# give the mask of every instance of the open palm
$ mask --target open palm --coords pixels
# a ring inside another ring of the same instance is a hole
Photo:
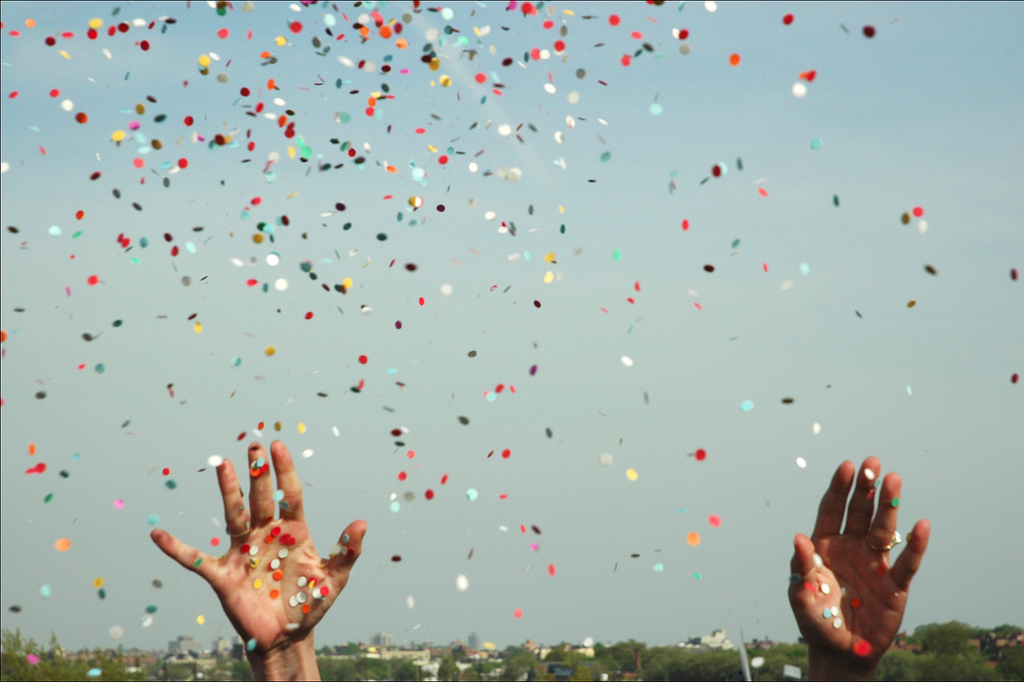
[[[801,534],[796,536],[789,598],[799,627],[811,650],[842,661],[849,671],[861,670],[869,674],[890,645],[902,622],[910,582],[920,563],[927,545],[930,528],[928,521],[918,521],[908,539],[908,546],[890,568],[888,545],[893,543],[896,527],[901,481],[896,473],[886,475],[880,489],[876,489],[880,465],[876,458],[867,458],[858,474],[852,462],[844,462],[837,470],[821,502],[814,532],[810,538]],[[847,498],[856,473],[856,486],[847,506]],[[841,529],[845,511],[846,527]]]
[[[328,559],[321,558],[311,539],[303,512],[301,483],[288,450],[279,440],[271,443],[271,456],[277,477],[278,492],[273,489],[265,450],[261,444],[253,443],[248,450],[251,484],[249,509],[245,506],[233,464],[226,460],[216,468],[231,546],[223,556],[216,558],[187,545],[163,530],[154,530],[151,537],[160,548],[184,567],[197,573],[209,583],[219,598],[227,615],[250,652],[265,653],[306,637],[323,616],[346,585],[351,568],[360,555],[366,524],[362,520],[349,524]],[[274,517],[278,507],[281,516]]]

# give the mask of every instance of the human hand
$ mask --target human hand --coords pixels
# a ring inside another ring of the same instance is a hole
[[[839,466],[821,502],[812,538],[799,533],[795,536],[789,599],[800,630],[809,647],[810,679],[871,679],[875,666],[891,644],[903,619],[910,581],[919,567],[929,539],[930,522],[919,520],[907,538],[907,547],[890,568],[888,549],[895,538],[901,479],[895,472],[887,474],[876,496],[880,461],[870,456],[864,462],[858,475],[852,462],[846,461]],[[849,491],[856,474],[856,484],[846,512],[846,528],[840,533]],[[879,507],[875,513],[875,497]]]
[[[163,530],[156,529],[150,534],[157,546],[181,565],[203,577],[215,591],[230,621],[245,643],[257,680],[283,677],[318,679],[313,642],[313,629],[334,602],[347,583],[352,566],[359,557],[366,526],[362,519],[349,524],[328,559],[321,559],[311,539],[303,511],[301,483],[288,450],[280,440],[271,443],[271,454],[279,488],[274,491],[265,449],[261,443],[251,443],[248,452],[250,480],[250,510],[246,508],[233,464],[228,459],[216,468],[231,547],[218,559],[187,545]],[[280,518],[275,520],[275,507],[280,507]]]

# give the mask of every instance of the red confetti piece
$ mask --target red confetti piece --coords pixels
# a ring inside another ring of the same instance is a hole
[[[510,457],[511,453],[510,449],[504,449],[501,454],[502,458],[508,459]]]
[[[787,14],[783,17],[783,21],[784,25],[790,25],[794,22],[794,18],[793,14]]]
[[[210,541],[211,546],[215,547],[219,546],[220,542],[220,538],[216,537],[212,537]]]
[[[924,211],[923,207],[919,206],[916,206],[912,211],[913,216],[919,218],[923,216],[924,215]]]
[[[405,481],[407,478],[407,474],[404,470],[398,474],[398,477],[397,477],[399,481]]]
[[[631,62],[631,57],[628,55],[623,55],[620,60],[622,65],[626,67],[630,66]]]
[[[688,219],[683,219],[685,220],[682,220],[681,226],[684,231],[688,230],[690,226]]]
[[[703,461],[707,455],[706,451],[702,448],[696,450],[695,455],[695,459],[698,461]]]
[[[168,468],[166,467],[162,469],[162,473],[165,477],[166,476],[170,475],[171,470]]]
[[[360,355],[358,359],[359,363],[366,365],[368,361],[368,357],[365,355]],[[400,430],[399,433],[394,435],[400,435]]]
[[[610,25],[614,26],[618,26],[620,23],[620,17],[616,14],[611,14],[608,19]]]
[[[46,469],[46,464],[41,462],[27,470],[25,473],[28,474],[44,473]]]
[[[295,21],[290,24],[289,28],[293,33],[297,34],[301,32],[303,27],[300,21]]]
[[[448,474],[444,474],[441,479],[441,485],[445,485],[447,483],[448,479]]]
[[[517,608],[518,609],[515,609],[513,614],[514,618],[518,619],[522,617],[523,613],[521,609]]]
[[[861,599],[855,597],[851,601],[851,606],[854,608],[859,608],[862,604],[862,603]]]
[[[549,564],[548,567],[548,574],[553,577],[556,575],[556,569],[554,564]]]
[[[427,489],[425,493],[425,498],[428,500],[432,500],[434,497],[434,491],[431,489]]]
[[[99,283],[99,277],[96,275],[92,275],[87,279],[87,283],[91,286],[93,286]]]
[[[854,653],[861,657],[865,657],[871,654],[872,648],[870,643],[865,640],[859,640],[854,646]]]
[[[876,34],[876,30],[873,26],[869,25],[865,25],[863,28],[863,35],[867,38],[873,38]]]
[[[306,320],[309,320],[313,318],[313,313],[312,311],[308,311],[304,316]]]
[[[226,28],[222,28],[217,31],[217,36],[222,39],[226,39],[229,35],[229,30]]]

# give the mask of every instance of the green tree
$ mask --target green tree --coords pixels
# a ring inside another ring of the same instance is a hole
[[[519,651],[509,656],[505,661],[500,674],[501,679],[506,680],[519,680],[523,675],[527,675],[534,667],[535,663],[535,657],[529,651]]]
[[[70,655],[60,645],[55,635],[51,635],[49,650],[45,650],[32,639],[23,639],[19,629],[12,632],[5,629],[0,633],[0,676],[4,680],[65,680],[86,679],[90,670],[98,669],[100,673],[87,679],[108,680],[144,679],[144,673],[128,673],[123,657],[120,653],[112,655],[97,648],[92,653],[86,650]]]
[[[419,680],[421,676],[419,667],[410,660],[395,659],[391,661],[390,679],[407,681],[414,680]]]
[[[924,654],[916,657],[910,650],[891,650],[882,656],[876,669],[875,680],[899,682],[903,681],[914,682],[921,679],[919,659],[933,656],[929,654]]]
[[[1019,646],[1003,648],[1000,652],[1000,659],[996,669],[997,673],[1005,680],[1024,680],[1024,647]]]
[[[972,645],[968,641],[974,633],[974,628],[966,624],[956,621],[951,621],[946,623],[934,623],[920,626],[915,629],[912,640],[922,646],[922,650],[939,654],[955,655],[967,653],[973,649]]]
[[[441,680],[453,680],[458,678],[459,670],[453,657],[449,655],[444,657],[440,662],[437,677]]]
[[[328,680],[347,681],[359,679],[355,669],[355,661],[347,658],[318,658],[318,666],[322,680]]]

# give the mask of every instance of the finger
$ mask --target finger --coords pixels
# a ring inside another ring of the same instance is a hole
[[[880,491],[877,510],[867,537],[870,547],[883,547],[891,544],[897,528],[897,516],[901,486],[901,479],[897,473],[890,473],[885,476]]]
[[[218,480],[224,504],[224,510],[227,533],[232,538],[232,542],[242,542],[243,532],[249,527],[250,521],[249,514],[244,503],[244,499],[233,464],[230,460],[225,460],[217,469]]]
[[[919,568],[929,540],[930,532],[930,521],[920,519],[914,527],[908,539],[907,546],[897,560],[891,571],[891,575],[898,588],[902,590],[907,590],[912,579]]]
[[[803,577],[808,576],[815,567],[816,563],[815,559],[816,555],[813,543],[808,537],[802,534],[797,534],[794,539],[794,553],[791,563],[791,574]]]
[[[351,523],[342,534],[338,543],[332,550],[332,555],[327,564],[327,571],[338,583],[337,590],[341,590],[347,582],[349,571],[361,554],[362,548],[362,543],[366,530],[366,521],[358,520]]]
[[[271,453],[277,480],[278,487],[285,495],[279,503],[282,510],[282,517],[303,520],[302,503],[302,490],[300,480],[289,452],[283,442],[275,440],[271,445]]]
[[[854,537],[862,537],[866,536],[874,511],[875,483],[878,479],[880,463],[876,457],[868,457],[862,465],[857,477],[853,494],[848,505],[846,527],[843,534]]]
[[[813,543],[808,537],[802,534],[797,534],[794,539],[794,553],[791,563],[791,569],[789,595],[794,611],[799,607],[804,607],[813,602],[815,594],[814,582],[811,576],[821,560],[816,553]]]
[[[250,504],[252,524],[258,526],[268,521],[272,521],[274,516],[273,484],[269,474],[270,464],[267,460],[266,452],[261,443],[254,442],[249,446],[248,457],[251,489],[250,490]]]
[[[175,560],[185,568],[198,574],[208,582],[212,582],[216,573],[217,563],[216,559],[182,542],[169,533],[160,529],[154,529],[150,535],[155,544],[166,554]]]
[[[856,470],[852,462],[844,461],[837,469],[819,506],[818,514],[812,537],[826,537],[839,534],[841,527],[848,495]]]

